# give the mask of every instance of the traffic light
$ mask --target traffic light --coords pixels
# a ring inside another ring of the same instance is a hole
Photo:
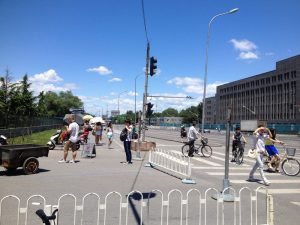
[[[148,104],[147,102],[147,107],[146,116],[149,117],[151,116],[153,112],[152,108],[154,105],[153,103],[152,105],[150,101]]]
[[[153,57],[151,57],[150,60],[150,75],[152,76],[157,73],[157,59],[156,59]]]

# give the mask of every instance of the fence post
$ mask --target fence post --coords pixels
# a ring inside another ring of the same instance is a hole
[[[267,196],[267,224],[270,225],[274,225],[274,211],[273,196],[269,194]]]

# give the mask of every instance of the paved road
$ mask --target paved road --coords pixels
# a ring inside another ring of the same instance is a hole
[[[54,151],[51,151],[48,158],[39,158],[41,170],[39,174],[27,176],[22,174],[22,170],[18,170],[16,174],[9,176],[0,167],[0,176],[1,184],[0,198],[7,195],[12,194],[19,196],[22,200],[21,204],[24,206],[24,200],[34,194],[40,194],[44,196],[49,200],[48,204],[56,204],[59,196],[66,193],[73,193],[80,198],[89,192],[94,192],[104,196],[111,191],[117,191],[125,195],[133,190],[139,190],[143,192],[148,192],[154,189],[158,189],[166,193],[173,189],[178,189],[184,192],[192,188],[197,188],[203,192],[208,188],[216,188],[221,191],[224,174],[225,137],[224,133],[212,133],[207,135],[209,139],[209,143],[213,146],[213,156],[210,158],[196,157],[192,158],[192,177],[196,181],[197,185],[190,185],[182,184],[180,180],[174,177],[155,169],[144,167],[145,161],[134,161],[133,165],[124,165],[119,162],[126,160],[122,144],[118,139],[116,134],[112,149],[108,149],[106,144],[107,140],[103,140],[103,145],[97,147],[97,157],[92,159],[88,158],[80,158],[81,151],[78,151],[80,162],[73,164],[61,164],[56,162],[62,158],[62,154],[61,147],[57,147]],[[300,219],[299,211],[300,209],[300,181],[299,176],[295,177],[289,177],[282,174],[266,174],[272,183],[268,190],[273,194],[275,199],[275,224],[283,224],[296,225]],[[250,183],[246,182],[253,161],[249,159],[245,159],[245,163],[239,166],[230,162],[230,179],[232,187],[238,189],[245,186],[255,189],[262,185],[258,183]],[[182,145],[177,138],[177,132],[168,130],[156,130],[154,131],[150,129],[146,134],[153,137],[146,139],[155,141],[158,148],[166,149],[172,151],[180,151]],[[297,139],[287,137],[287,144],[291,146],[296,146]],[[208,210],[208,215],[213,219],[215,212]],[[147,157],[147,153],[142,152],[142,157]],[[277,136],[284,141],[284,137]],[[156,134],[159,139],[154,138]],[[298,152],[296,157],[300,158]]]

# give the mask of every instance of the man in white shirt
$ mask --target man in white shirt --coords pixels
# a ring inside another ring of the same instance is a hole
[[[68,119],[69,121],[69,126],[66,126],[67,132],[70,136],[68,141],[65,143],[64,150],[64,155],[63,159],[58,162],[64,163],[68,162],[67,159],[69,147],[70,148],[72,149],[72,160],[69,161],[69,163],[75,163],[77,153],[76,144],[77,140],[78,141],[79,126],[75,121],[75,115],[71,114]]]
[[[196,123],[197,122],[193,121],[192,124],[189,129],[187,139],[188,137],[189,147],[189,151],[188,155],[189,157],[193,157],[194,149],[194,144],[195,140],[199,137],[197,136],[201,134],[195,129]]]

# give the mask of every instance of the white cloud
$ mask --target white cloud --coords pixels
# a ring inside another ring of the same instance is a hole
[[[107,68],[104,66],[98,66],[100,67],[92,68],[87,69],[88,72],[96,72],[100,74],[101,75],[108,75],[112,74],[112,71]]]
[[[258,59],[258,55],[256,53],[252,52],[242,52],[239,54],[239,58],[242,59]]]
[[[50,91],[55,92],[66,91],[71,90],[78,89],[77,85],[73,83],[65,84],[61,86],[57,86],[53,84],[49,83],[48,83],[32,82],[31,89],[36,94],[38,94],[43,91],[46,92]]]
[[[133,91],[129,91],[128,94],[128,96],[136,96],[134,95],[138,96],[138,93],[136,93]]]
[[[42,82],[40,83],[53,82],[51,83],[56,82],[63,81],[63,79],[57,75],[56,71],[54,69],[50,69],[50,70],[37,74],[36,74],[31,77],[29,77],[29,81],[32,82]]]
[[[233,45],[236,50],[240,51],[239,56],[238,58],[241,59],[247,59],[245,60],[252,59],[258,59],[259,57],[257,52],[256,51],[258,47],[252,42],[246,39],[240,40],[235,39],[231,39],[230,41]]]
[[[55,83],[61,83],[63,80],[56,72],[53,68],[49,70],[32,76],[29,76],[29,81],[31,82],[31,86],[30,89],[37,95],[42,91],[46,92],[50,91],[55,92],[66,91],[71,90],[78,89],[77,85],[75,83],[57,84]]]
[[[123,80],[119,78],[113,78],[107,81],[112,82],[121,82]]]
[[[176,77],[166,82],[169,84],[174,84],[178,87],[181,87],[184,91],[188,93],[203,94],[204,90],[204,83],[202,79],[189,77]],[[208,95],[212,95],[216,93],[216,86],[223,84],[219,82],[215,82],[211,84],[207,84],[206,89],[207,96]]]
[[[240,40],[232,39],[229,41],[233,44],[234,48],[240,51],[251,51],[257,49],[257,46],[252,42],[246,39]]]

